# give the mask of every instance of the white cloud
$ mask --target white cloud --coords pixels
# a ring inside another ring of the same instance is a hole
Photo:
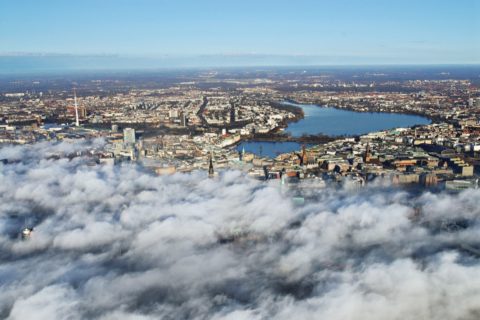
[[[75,319],[210,319],[478,319],[480,315],[478,299],[480,264],[474,250],[479,247],[480,190],[468,190],[456,195],[426,193],[420,196],[378,185],[358,191],[343,189],[308,189],[305,206],[294,206],[290,192],[275,182],[265,183],[250,179],[239,172],[227,171],[215,179],[207,179],[204,172],[157,177],[135,167],[86,166],[84,158],[45,160],[53,153],[63,154],[92,148],[91,142],[44,144],[0,149],[0,156],[24,160],[0,167],[0,318]],[[19,240],[18,233],[27,223],[35,227],[32,237],[26,241]],[[468,223],[453,231],[441,227],[460,218]],[[421,207],[422,215],[418,220],[411,220],[414,207]]]

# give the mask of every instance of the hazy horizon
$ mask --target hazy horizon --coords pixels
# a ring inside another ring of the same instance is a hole
[[[211,0],[199,2],[184,0],[174,2],[143,0],[134,2],[123,0],[68,2],[53,0],[46,4],[30,0],[20,0],[0,3],[0,59],[24,59],[20,62],[32,67],[45,62],[25,59],[55,59],[56,68],[146,68],[181,67],[342,65],[480,64],[480,17],[478,3],[472,0],[450,1],[405,1],[386,4],[380,0],[354,1],[319,1],[305,0],[295,3],[287,1],[243,1],[239,3]],[[6,68],[16,73],[15,66],[7,66],[0,64],[0,72]]]
[[[379,59],[369,58],[350,61],[341,57],[299,56],[277,55],[212,55],[156,56],[102,55],[50,54],[23,54],[0,55],[0,74],[50,73],[63,72],[94,71],[98,72],[105,71],[145,71],[187,69],[223,68],[239,68],[243,67],[252,68],[309,68],[324,67],[328,68],[367,67],[418,67],[479,66],[479,62],[463,63],[442,63],[414,62],[396,63],[387,59]]]

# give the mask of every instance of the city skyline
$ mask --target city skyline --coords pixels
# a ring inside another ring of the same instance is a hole
[[[433,1],[389,3],[373,0],[359,2],[347,1],[303,1],[294,4],[286,1],[274,1],[232,3],[213,0],[198,2],[184,0],[175,2],[163,1],[84,1],[77,3],[51,1],[46,5],[29,0],[4,2],[0,5],[5,10],[0,10],[0,58],[26,56],[83,58],[92,56],[114,61],[119,65],[129,64],[136,69],[140,60],[155,67],[181,66],[310,65],[406,64],[476,64],[480,62],[480,29],[478,4],[474,1]]]

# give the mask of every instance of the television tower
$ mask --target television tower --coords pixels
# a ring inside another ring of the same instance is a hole
[[[78,127],[79,125],[79,120],[78,109],[76,93],[76,89],[74,87],[74,98],[75,114],[75,126]]]

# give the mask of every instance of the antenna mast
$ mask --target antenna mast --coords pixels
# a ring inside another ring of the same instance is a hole
[[[76,89],[74,87],[74,98],[75,114],[75,126],[78,127],[79,125],[79,120],[78,109],[76,93]]]

